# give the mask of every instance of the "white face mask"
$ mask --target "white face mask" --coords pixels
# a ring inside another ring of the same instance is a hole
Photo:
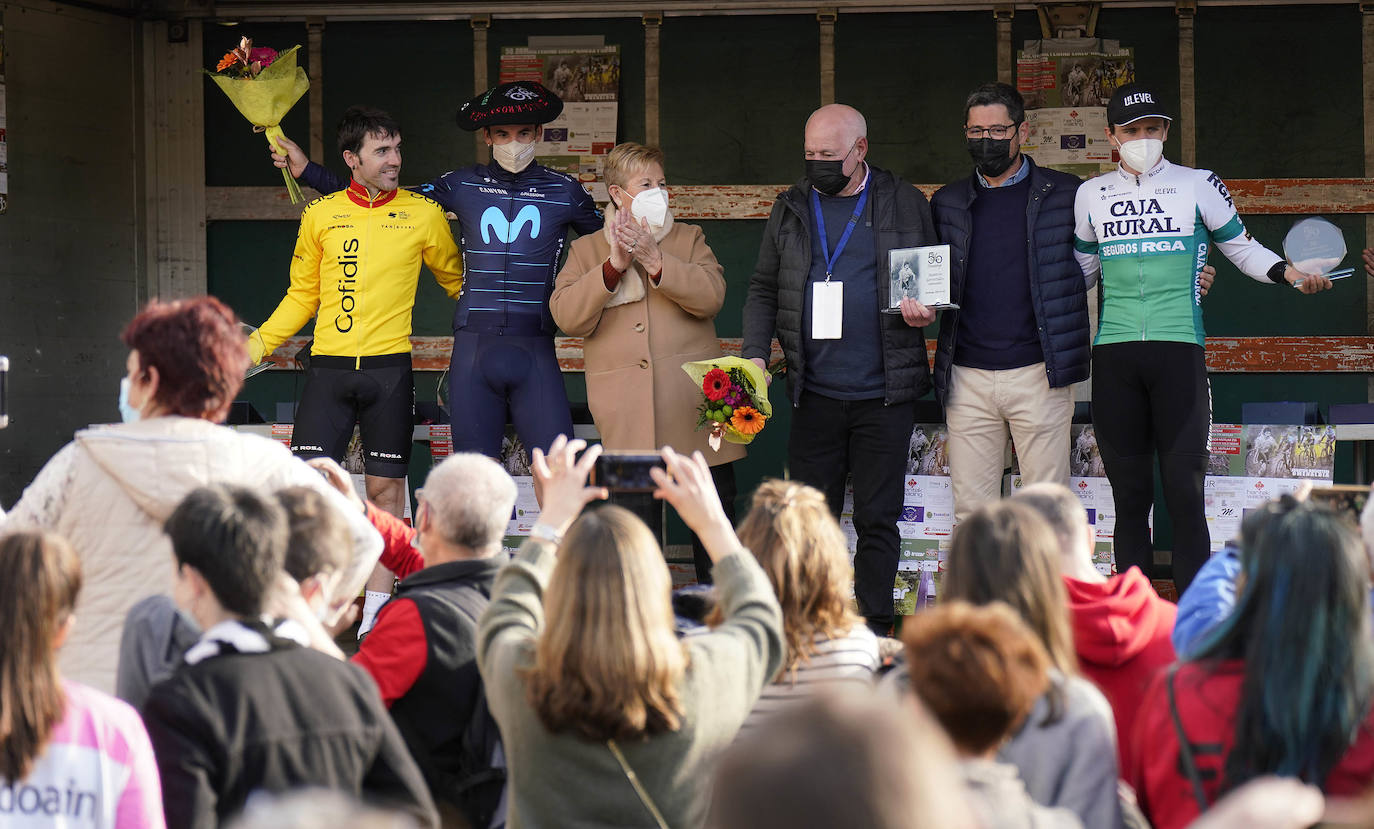
[[[1143,173],[1153,168],[1162,156],[1163,141],[1159,139],[1145,138],[1121,143],[1118,149],[1122,161],[1130,168]]]
[[[631,214],[636,218],[646,219],[651,228],[661,228],[666,222],[669,207],[668,200],[668,194],[660,188],[653,188],[642,191],[634,197],[631,203]]]
[[[519,173],[531,164],[535,155],[535,142],[522,143],[517,140],[498,145],[492,144],[492,151],[493,157],[501,167],[512,173]]]

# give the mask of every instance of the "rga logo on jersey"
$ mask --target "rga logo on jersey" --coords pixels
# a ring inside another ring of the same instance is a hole
[[[517,239],[526,225],[531,227],[530,238],[537,239],[540,231],[541,219],[538,208],[533,205],[525,205],[518,213],[513,221],[509,221],[497,206],[488,207],[481,216],[480,225],[483,243],[490,244],[493,233],[500,242],[509,243]]]
[[[337,290],[340,295],[340,308],[342,313],[335,316],[334,323],[337,331],[344,333],[350,332],[354,321],[352,314],[355,307],[356,281],[358,270],[358,260],[357,253],[360,243],[356,237],[346,241],[343,246],[343,254],[335,259],[340,266],[342,278],[337,282]]]
[[[1208,183],[1212,184],[1225,201],[1229,207],[1234,208],[1234,203],[1225,184],[1215,173],[1210,173],[1207,179]]]

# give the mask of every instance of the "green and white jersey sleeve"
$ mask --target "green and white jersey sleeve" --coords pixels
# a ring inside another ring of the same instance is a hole
[[[1199,276],[1214,243],[1243,272],[1260,281],[1268,281],[1267,270],[1282,259],[1249,237],[1235,210],[1232,199],[1220,179],[1208,171],[1173,165],[1163,160],[1151,170],[1137,177],[1119,169],[1088,181],[1078,190],[1075,207],[1075,248],[1080,265],[1088,277],[1101,268],[1103,307],[1096,344],[1147,340],[1204,343]]]
[[[1271,283],[1268,273],[1275,264],[1284,261],[1282,257],[1267,248],[1253,238],[1244,226],[1234,206],[1233,200],[1221,178],[1209,170],[1190,170],[1201,182],[1198,187],[1198,209],[1218,248],[1239,270],[1257,281]]]

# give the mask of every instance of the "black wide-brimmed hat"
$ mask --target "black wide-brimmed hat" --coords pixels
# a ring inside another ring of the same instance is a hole
[[[553,120],[561,114],[564,106],[563,101],[540,83],[533,81],[517,81],[499,85],[475,97],[461,106],[456,113],[457,124],[463,130],[474,131],[480,128],[501,125],[526,124],[542,124]]]

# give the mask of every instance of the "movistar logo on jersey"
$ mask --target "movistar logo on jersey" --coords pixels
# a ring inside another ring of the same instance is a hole
[[[1100,236],[1102,240],[1123,236],[1136,236],[1161,233],[1182,233],[1181,229],[1175,225],[1173,217],[1167,214],[1157,198],[1121,200],[1110,205],[1109,212],[1113,217],[1123,217],[1116,220],[1103,222]]]
[[[530,226],[530,239],[537,239],[540,231],[541,221],[539,210],[533,205],[525,205],[518,213],[513,221],[509,221],[497,206],[488,207],[483,213],[480,220],[481,234],[484,243],[489,244],[493,233],[500,242],[509,243],[517,239],[526,225]]]

